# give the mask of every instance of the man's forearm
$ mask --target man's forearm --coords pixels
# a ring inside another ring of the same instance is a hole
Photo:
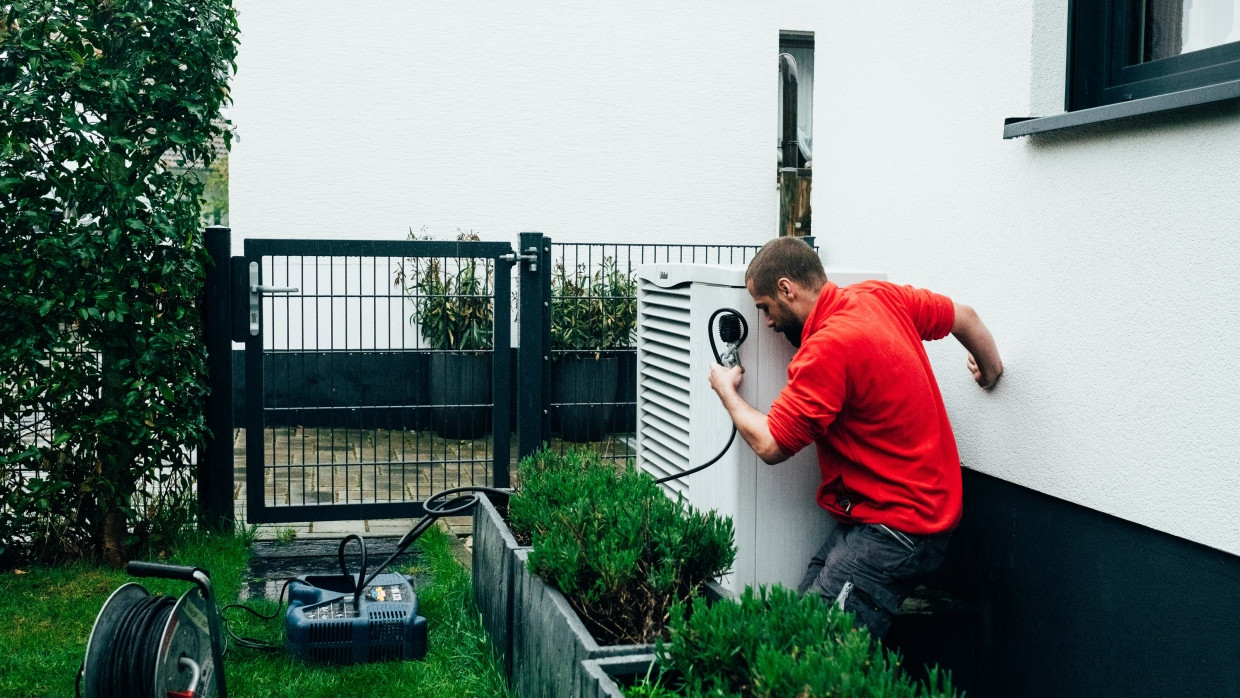
[[[984,387],[991,387],[1002,373],[1003,367],[997,346],[989,330],[974,310],[967,305],[955,304],[955,318],[951,332],[974,359],[982,375]]]
[[[721,401],[741,436],[754,452],[766,463],[773,464],[782,462],[788,458],[771,434],[767,422],[766,415],[750,405],[736,392],[730,392],[721,396]]]

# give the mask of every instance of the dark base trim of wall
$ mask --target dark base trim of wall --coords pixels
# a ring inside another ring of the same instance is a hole
[[[929,661],[951,668],[957,685],[971,696],[1240,696],[1240,558],[1217,550],[1113,517],[972,471],[964,471],[965,515],[953,539],[948,561],[928,584],[957,601],[933,615],[900,616],[887,640],[902,649],[912,672]]]

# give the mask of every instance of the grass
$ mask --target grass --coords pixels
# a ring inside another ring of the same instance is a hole
[[[429,620],[429,650],[425,660],[341,667],[313,665],[292,661],[282,652],[267,653],[235,647],[228,650],[225,659],[228,692],[234,698],[278,696],[304,698],[364,695],[377,697],[454,698],[467,696],[510,697],[471,598],[470,575],[453,556],[449,535],[433,527],[417,542],[423,554],[417,563],[432,581],[418,590],[419,612]],[[154,593],[178,596],[190,587],[183,583],[152,579],[135,580],[123,572],[80,564],[65,567],[28,569],[25,574],[0,572],[0,636],[0,696],[73,696],[75,679],[95,617],[110,593],[127,581],[137,581]],[[243,536],[196,536],[184,541],[167,561],[208,568],[221,604],[236,601],[248,555],[248,539]],[[243,612],[228,612],[236,633],[282,643],[283,616],[264,622]],[[253,604],[267,614],[275,609],[275,603]]]

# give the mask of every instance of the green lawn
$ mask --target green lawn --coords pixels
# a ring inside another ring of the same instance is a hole
[[[420,540],[422,572],[429,572],[430,583],[418,590],[419,612],[429,620],[429,651],[424,661],[341,667],[311,665],[289,660],[283,653],[267,653],[235,647],[229,649],[224,660],[229,693],[233,698],[279,696],[304,698],[350,696],[452,698],[467,696],[503,697],[509,694],[471,599],[469,573],[453,557],[448,535],[433,527]],[[0,696],[73,696],[75,679],[95,617],[110,593],[127,581],[137,581],[154,593],[178,596],[190,587],[183,583],[152,579],[135,580],[123,572],[79,564],[73,566],[0,572],[0,660]],[[249,553],[247,542],[239,536],[202,536],[185,542],[167,562],[199,566],[209,570],[221,604],[235,602]],[[228,613],[236,633],[282,643],[283,616],[265,623],[239,610]],[[274,603],[261,603],[256,606],[268,614],[275,608]]]

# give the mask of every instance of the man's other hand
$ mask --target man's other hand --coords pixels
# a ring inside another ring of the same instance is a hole
[[[987,390],[992,389],[998,381],[1003,371],[1001,363],[996,372],[994,368],[984,371],[979,366],[972,353],[968,354],[967,364],[968,368],[978,385]]]
[[[715,362],[711,362],[709,380],[712,387],[721,399],[728,395],[737,393],[742,380],[744,370],[743,366],[725,367]]]

